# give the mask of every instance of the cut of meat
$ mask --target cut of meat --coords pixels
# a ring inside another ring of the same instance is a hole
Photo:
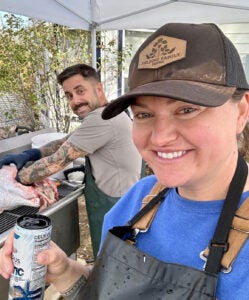
[[[45,179],[43,180],[35,183],[34,186],[35,191],[37,194],[40,200],[40,211],[52,204],[56,202],[59,198],[59,194],[55,182],[49,179]]]
[[[3,166],[0,170],[0,213],[6,210],[10,210],[23,205],[30,206],[40,207],[40,211],[44,209],[58,200],[59,196],[57,188],[54,182],[48,179],[43,180],[32,185],[28,186],[23,185],[15,180],[17,172],[17,166],[11,165],[9,166]]]

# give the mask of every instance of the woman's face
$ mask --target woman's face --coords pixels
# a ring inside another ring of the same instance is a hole
[[[197,197],[197,191],[206,187],[207,191],[216,184],[218,186],[223,183],[225,176],[230,181],[233,175],[237,160],[237,136],[243,129],[247,117],[243,111],[248,110],[248,106],[246,101],[235,102],[231,100],[219,107],[211,108],[205,107],[167,98],[148,96],[138,96],[131,108],[134,116],[133,133],[134,142],[142,156],[152,169],[160,182],[169,187],[178,187],[178,190],[189,190],[190,193],[184,193],[192,198],[195,192]]]

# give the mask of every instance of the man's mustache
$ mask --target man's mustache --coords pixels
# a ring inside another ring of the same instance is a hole
[[[73,107],[74,112],[75,111],[76,111],[83,106],[86,106],[88,104],[81,103],[76,105]]]

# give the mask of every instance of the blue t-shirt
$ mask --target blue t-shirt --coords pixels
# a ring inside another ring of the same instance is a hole
[[[183,198],[178,194],[176,189],[172,188],[168,192],[165,200],[161,204],[152,223],[148,232],[138,234],[136,247],[156,258],[165,262],[176,263],[203,270],[204,262],[200,257],[200,252],[206,248],[212,238],[223,206],[224,200],[207,201],[193,201]],[[127,223],[140,209],[143,197],[150,193],[150,191],[156,182],[156,177],[153,175],[144,178],[132,187],[114,206],[106,215],[104,220],[102,236],[102,242],[108,230],[115,226],[121,226]],[[217,291],[217,296],[218,300],[249,300],[249,241],[247,241],[241,250],[232,267],[232,271],[228,274],[220,273]],[[249,191],[242,194],[240,205],[249,195]]]

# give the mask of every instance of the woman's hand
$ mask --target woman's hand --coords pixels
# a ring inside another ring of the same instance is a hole
[[[37,260],[39,264],[43,265],[47,265],[46,281],[54,285],[59,292],[63,292],[67,290],[72,287],[75,282],[83,275],[87,278],[89,275],[89,270],[86,266],[79,262],[71,259],[67,257],[66,253],[61,249],[53,242],[51,241],[49,249],[41,251],[37,256]],[[13,271],[14,266],[12,260],[13,245],[14,235],[14,229],[9,235],[6,240],[4,245],[0,252],[0,275],[4,277],[5,279],[9,279]]]
[[[66,271],[69,265],[69,259],[66,255],[55,243],[51,242],[50,248],[39,253],[37,257],[38,263],[48,265],[47,278],[48,282],[53,282],[58,277]],[[14,229],[8,236],[3,247],[0,252],[0,273],[5,279],[9,279],[12,273],[14,266],[13,267],[12,257],[14,237]]]
[[[72,287],[75,282],[83,275],[87,278],[89,275],[89,270],[86,266],[79,262],[68,258],[64,251],[57,246],[54,242],[51,242],[49,250],[44,250],[37,255],[37,260],[39,264],[47,265],[48,266],[46,278],[46,281],[54,285],[58,292],[63,292],[67,290]]]
[[[12,230],[10,234],[8,236],[3,247],[2,248],[0,252],[0,275],[6,279],[9,279],[13,271],[14,266],[13,265],[12,260],[13,244],[14,234],[14,230]]]
[[[45,250],[44,250],[37,255],[37,260],[39,264],[48,266],[47,270],[46,281],[50,283],[52,283],[57,280],[66,273],[68,268],[69,268],[69,259],[63,250],[57,246],[54,242],[51,241],[49,249]]]

